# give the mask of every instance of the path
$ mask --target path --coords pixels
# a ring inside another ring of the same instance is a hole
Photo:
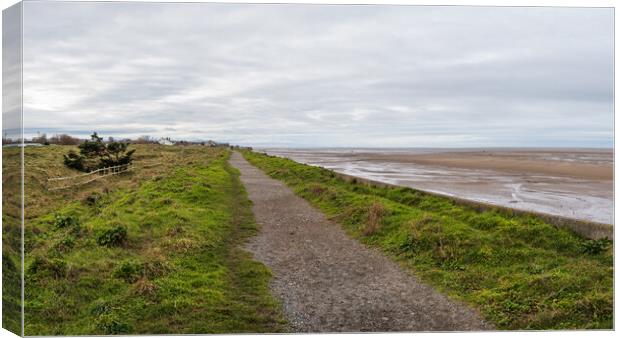
[[[229,163],[241,171],[241,179],[253,203],[253,212],[262,231],[247,244],[247,249],[253,253],[256,259],[267,265],[273,271],[272,292],[282,303],[284,311],[294,332],[326,332],[468,330],[489,329],[489,325],[483,322],[478,314],[464,305],[448,299],[403,270],[396,264],[380,253],[348,237],[338,225],[331,222],[321,213],[279,181],[271,178],[250,164],[239,153],[234,152]]]

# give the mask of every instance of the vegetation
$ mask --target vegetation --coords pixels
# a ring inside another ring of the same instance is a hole
[[[122,165],[130,164],[133,160],[132,156],[136,149],[128,150],[129,143],[115,141],[111,138],[109,142],[104,143],[102,138],[95,132],[91,136],[90,140],[85,141],[78,146],[79,150],[79,154],[72,150],[64,156],[64,162],[67,167],[86,172],[101,168]]]
[[[16,334],[21,336],[21,219],[21,161],[21,149],[16,147],[4,147],[2,153],[2,247],[2,327]]]
[[[238,177],[238,172],[228,165],[229,149],[194,146],[180,148],[155,145],[137,145],[135,159],[139,165],[135,171],[104,178],[82,186],[59,191],[52,196],[45,190],[44,177],[66,176],[72,170],[64,166],[58,154],[66,153],[68,146],[26,148],[26,200],[29,206],[26,218],[26,308],[25,335],[58,335],[265,332],[280,332],[285,327],[278,303],[269,295],[268,284],[271,277],[268,269],[239,248],[246,238],[256,232],[250,203]]]
[[[506,215],[496,211],[477,211],[444,198],[407,188],[386,188],[345,181],[326,169],[300,164],[290,160],[243,150],[244,157],[271,176],[283,181],[297,193],[343,226],[348,233],[368,245],[380,248],[391,257],[425,281],[453,297],[464,301],[479,309],[485,318],[501,329],[528,329],[613,328],[613,255],[608,241],[593,241],[582,238],[566,230],[557,228],[533,216]]]

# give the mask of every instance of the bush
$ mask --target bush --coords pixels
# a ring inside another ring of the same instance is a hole
[[[38,277],[45,277],[60,278],[66,276],[67,269],[66,262],[60,259],[48,259],[44,257],[37,256],[29,266],[28,271],[31,275]]]
[[[84,157],[76,153],[75,151],[71,150],[68,154],[64,155],[63,156],[63,161],[64,163],[67,167],[81,171],[88,171],[85,165],[84,161]]]
[[[611,243],[611,241],[606,238],[602,238],[604,239],[592,240],[587,240],[582,243],[583,252],[586,253],[590,254],[595,255],[599,254],[605,251],[610,247]]]
[[[100,300],[95,301],[91,309],[91,314],[95,316],[94,324],[97,330],[101,331],[106,335],[129,333],[134,329],[120,318],[125,317],[120,314],[120,308],[113,305],[107,301],[99,299]]]
[[[75,246],[75,238],[71,236],[64,238],[59,241],[54,245],[54,249],[58,252],[61,253],[65,253],[69,251]]]
[[[105,167],[130,164],[133,160],[132,156],[135,150],[128,150],[129,144],[124,142],[117,142],[112,140],[106,143],[103,142],[103,138],[99,137],[95,131],[91,136],[91,139],[85,141],[78,146],[80,150],[79,154],[72,150],[68,154],[64,155],[64,164],[68,167],[86,172]]]
[[[57,228],[64,228],[76,226],[79,224],[77,219],[74,216],[57,214],[54,217],[54,226]]]
[[[114,227],[103,231],[97,236],[97,243],[101,246],[105,246],[109,247],[120,246],[126,242],[127,238],[127,231],[126,226],[118,225]]]
[[[144,269],[142,264],[140,262],[132,261],[123,261],[116,267],[112,274],[113,277],[122,279],[129,283],[133,283],[137,281],[143,274]]]

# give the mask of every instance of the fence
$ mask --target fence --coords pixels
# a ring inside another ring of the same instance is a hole
[[[79,175],[65,177],[51,178],[47,179],[48,186],[48,190],[58,190],[86,184],[104,177],[120,174],[134,169],[133,163],[101,168],[90,172]]]

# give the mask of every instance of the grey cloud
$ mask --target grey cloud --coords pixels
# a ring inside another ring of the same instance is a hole
[[[613,9],[597,8],[522,8],[375,6],[267,5],[132,3],[58,3],[28,2],[25,7],[24,76],[25,126],[30,130],[115,130],[115,136],[150,135],[195,139],[212,139],[252,145],[328,146],[612,146],[613,132]]]

